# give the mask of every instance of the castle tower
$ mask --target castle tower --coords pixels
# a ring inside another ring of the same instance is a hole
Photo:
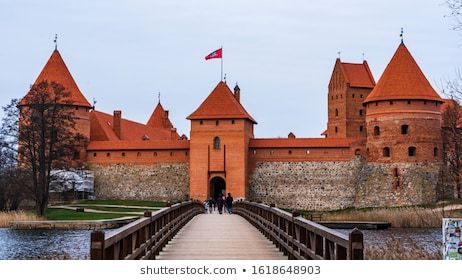
[[[36,85],[44,81],[55,82],[63,86],[65,91],[69,92],[70,95],[67,98],[65,106],[70,106],[74,112],[75,129],[77,133],[79,133],[88,139],[90,139],[90,110],[92,107],[78,87],[66,65],[57,49],[55,49],[34,83]],[[86,157],[85,147],[83,147],[78,154],[74,155],[74,160],[84,160]],[[27,106],[27,93],[26,96],[20,101],[19,106]]]
[[[367,138],[368,161],[385,162],[404,162],[437,161],[442,159],[441,117],[440,108],[442,100],[429,83],[404,43],[401,43],[382,75],[376,86],[364,102],[366,108]]]
[[[328,88],[328,121],[327,130],[322,134],[329,138],[366,137],[365,110],[362,103],[375,86],[374,79],[366,61],[358,64],[341,62],[341,60],[337,58]]]
[[[238,86],[234,94],[224,82],[219,82],[217,86],[199,107],[188,118],[191,122],[190,145],[190,197],[203,200],[209,197],[216,197],[221,194],[230,192],[235,198],[246,198],[248,175],[248,155],[249,141],[253,136],[253,126],[256,122],[246,111],[239,101],[240,91]]]

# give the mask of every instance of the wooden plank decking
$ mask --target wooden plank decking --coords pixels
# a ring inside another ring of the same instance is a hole
[[[157,259],[163,260],[194,259],[206,260],[211,259],[261,260],[288,259],[276,247],[276,246],[262,235],[258,230],[239,215],[220,214],[202,214],[195,217],[179,231],[176,235],[161,252]]]

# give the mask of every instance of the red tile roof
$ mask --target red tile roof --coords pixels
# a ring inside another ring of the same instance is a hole
[[[88,151],[105,150],[105,151],[110,150],[172,150],[189,149],[189,140],[180,140],[168,141],[160,140],[154,141],[148,140],[146,141],[94,141],[90,142],[87,148]]]
[[[225,83],[221,81],[215,88],[211,93],[203,102],[192,114],[186,118],[190,120],[201,119],[247,119],[251,121],[256,124],[256,122],[247,112],[242,105],[238,102],[229,88]]]
[[[260,139],[256,138],[250,140],[249,147],[252,148],[347,148],[351,145],[352,139],[342,138],[337,139],[329,138],[270,138]]]
[[[149,119],[147,123],[148,126],[156,128],[173,128],[173,126],[168,117],[168,111],[165,111],[160,102],[159,102],[156,107]]]
[[[48,81],[49,83],[54,82],[61,84],[70,95],[67,99],[73,104],[71,105],[77,105],[87,107],[92,107],[80,90],[77,85],[68,69],[59,52],[60,51],[55,50],[44,67],[36,80],[34,84],[37,84],[44,81]],[[27,100],[27,95],[21,100],[20,105],[27,105],[26,98]]]
[[[375,85],[375,81],[368,65],[366,61],[360,64],[352,63],[345,63],[340,61],[340,59],[337,59],[337,62],[339,62],[343,73],[346,80],[350,85],[352,87],[369,88],[373,88]]]
[[[154,140],[172,140],[172,128],[158,128],[152,127],[139,123],[121,118],[121,139],[119,139],[113,130],[113,116],[99,111],[91,111],[90,116],[91,127],[90,134],[90,141],[115,141],[119,140],[132,141],[141,141],[144,139],[153,141]],[[180,139],[178,134],[175,130],[174,135],[174,140]]]
[[[422,72],[418,65],[405,45],[401,43],[398,48],[375,87],[365,100],[364,103],[377,101],[390,100],[410,99],[438,101],[443,102],[440,97],[432,87]]]

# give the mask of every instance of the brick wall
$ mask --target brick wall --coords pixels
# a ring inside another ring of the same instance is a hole
[[[119,199],[142,200],[165,201],[173,201],[182,200],[189,197],[189,169],[187,163],[162,163],[164,164],[144,165],[116,164],[108,165],[100,165],[92,164],[89,168],[95,172],[95,191],[97,199]]]

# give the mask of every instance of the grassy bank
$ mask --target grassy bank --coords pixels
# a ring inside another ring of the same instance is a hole
[[[119,218],[129,216],[126,214],[103,213],[77,212],[73,210],[63,209],[57,209],[51,208],[47,210],[46,217],[47,220],[101,220]],[[137,216],[135,213],[133,216]]]
[[[23,211],[9,211],[5,212],[0,212],[0,228],[9,227],[11,222],[16,221],[32,221],[43,220],[43,218],[41,218],[31,213]]]
[[[425,205],[421,206],[403,207],[379,208],[347,209],[332,211],[316,212],[300,211],[307,217],[314,213],[322,215],[322,221],[358,221],[381,222],[390,222],[393,228],[426,228],[441,227],[442,219],[446,217],[458,218],[462,218],[462,210],[460,209],[443,210],[442,205]],[[459,204],[451,204],[451,208],[453,206],[462,206]]]
[[[404,245],[403,242],[391,236],[391,239],[387,241],[385,245],[380,246],[376,245],[366,245],[364,251],[365,259],[370,260],[442,260],[442,252],[439,250],[433,250],[431,251],[418,244],[413,239],[409,238],[407,241],[408,245]],[[441,247],[441,241],[436,241],[436,240],[432,242],[431,247],[437,248]]]
[[[130,206],[134,206],[155,207],[164,207],[168,204],[166,202],[150,201],[127,200],[126,200],[84,200],[76,202],[76,204],[103,205],[113,205]]]

